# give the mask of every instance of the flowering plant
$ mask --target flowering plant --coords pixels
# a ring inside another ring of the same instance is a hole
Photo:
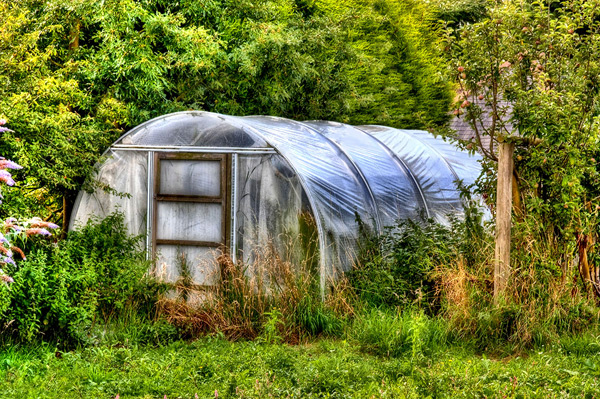
[[[4,269],[8,264],[15,265],[14,257],[17,253],[22,259],[26,258],[22,249],[14,244],[18,240],[22,241],[34,235],[51,236],[49,229],[54,229],[59,227],[57,225],[43,220],[38,217],[34,218],[21,222],[14,218],[9,218],[0,224],[0,283],[6,284],[14,282],[13,278],[7,274]],[[13,161],[0,157],[0,182],[12,187],[15,183],[9,170],[13,170],[22,169],[22,167]],[[0,118],[0,133],[10,130],[5,127],[6,120]],[[0,205],[2,199],[1,188],[0,186]]]

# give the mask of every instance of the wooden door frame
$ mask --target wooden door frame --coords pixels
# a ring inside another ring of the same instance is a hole
[[[156,259],[156,249],[158,245],[198,246],[220,248],[223,253],[227,253],[229,248],[231,247],[229,230],[231,225],[231,210],[230,201],[231,193],[232,159],[232,154],[207,153],[164,152],[154,152],[153,191],[151,230],[151,237],[152,259]],[[204,203],[216,203],[221,204],[221,242],[210,242],[194,240],[171,240],[157,239],[158,202],[181,202]],[[209,161],[220,161],[220,196],[215,196],[180,195],[164,194],[160,194],[160,164],[161,160],[186,160]]]

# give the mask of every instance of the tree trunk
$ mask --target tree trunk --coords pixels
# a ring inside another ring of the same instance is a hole
[[[81,20],[78,18],[74,23],[74,24],[69,33],[69,43],[68,48],[70,52],[71,52],[78,48],[79,46],[79,41],[81,24]]]
[[[512,208],[516,216],[518,221],[521,221],[523,217],[523,211],[520,194],[520,191],[518,183],[518,176],[514,168],[514,162],[511,168],[513,168],[512,179]]]
[[[66,236],[68,228],[68,224],[67,215],[68,215],[67,208],[67,199],[66,195],[63,195],[63,199],[62,220],[62,226],[61,239],[67,238],[66,237]]]
[[[578,233],[576,234],[579,260],[579,272],[581,277],[588,292],[592,291],[598,298],[600,295],[600,269],[589,263],[588,253],[591,251],[594,244],[592,236],[586,234]]]

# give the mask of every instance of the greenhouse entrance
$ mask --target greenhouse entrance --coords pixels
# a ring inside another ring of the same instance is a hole
[[[229,229],[230,167],[230,154],[180,153],[156,152],[154,156],[154,187],[152,221],[152,248],[159,272],[168,281],[176,280],[175,276],[189,276],[197,288],[214,285],[219,278],[219,269],[216,259],[228,246],[226,233]]]

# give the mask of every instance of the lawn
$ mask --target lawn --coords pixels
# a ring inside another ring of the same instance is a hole
[[[594,354],[595,343],[586,343],[585,354],[570,353],[563,344],[549,349],[524,352],[519,355],[487,357],[458,347],[451,347],[429,356],[409,353],[399,358],[378,357],[363,353],[353,344],[343,340],[320,340],[312,344],[295,346],[249,342],[232,343],[218,338],[204,338],[194,342],[177,342],[158,348],[130,346],[96,347],[58,353],[52,346],[23,347],[3,349],[0,355],[0,390],[2,398],[115,398],[117,394],[122,398],[203,398],[251,398],[278,397],[311,398],[316,397],[339,398],[403,398],[444,397],[463,398],[600,397],[600,349]]]

